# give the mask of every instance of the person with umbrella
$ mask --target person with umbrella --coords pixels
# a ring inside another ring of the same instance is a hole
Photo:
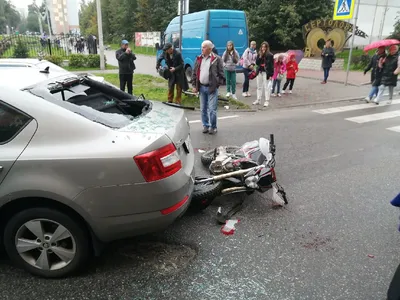
[[[393,97],[394,89],[397,85],[398,75],[400,70],[399,45],[392,45],[389,49],[389,55],[386,57],[380,59],[378,64],[378,68],[382,70],[382,81],[379,87],[379,91],[377,96],[374,102],[378,105],[387,86],[389,90],[389,104],[391,104]]]
[[[166,43],[163,49],[164,52],[157,58],[156,69],[159,70],[161,66],[161,63],[164,59],[168,69],[169,67],[170,75],[168,81],[168,102],[172,103],[174,99],[174,91],[176,87],[176,92],[175,103],[181,106],[182,91],[186,91],[189,87],[184,68],[184,62],[181,53],[175,49],[171,43]]]
[[[385,49],[386,48],[381,46],[373,56],[370,61],[370,62],[364,71],[364,76],[370,69],[371,71],[371,83],[372,87],[370,92],[368,96],[364,99],[368,102],[371,101],[373,97],[378,95],[379,87],[381,80],[382,75],[379,69],[378,70],[378,65],[379,59],[385,56],[386,56]],[[379,71],[378,73],[376,72]]]

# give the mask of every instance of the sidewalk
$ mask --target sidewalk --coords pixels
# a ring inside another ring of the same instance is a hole
[[[365,74],[364,76],[363,72],[355,71],[349,71],[348,84],[349,85],[359,86],[364,85],[370,85],[370,73]],[[298,77],[317,80],[320,81],[323,79],[323,71],[308,70],[300,69],[297,75]],[[344,84],[346,77],[346,71],[342,70],[331,70],[328,80],[330,82],[340,83]]]

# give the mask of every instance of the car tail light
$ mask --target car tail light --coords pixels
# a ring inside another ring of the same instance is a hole
[[[141,172],[143,176],[147,182],[151,182],[163,179],[171,176],[176,173],[182,168],[182,164],[175,146],[172,143],[159,149],[150,152],[135,156],[134,159]]]

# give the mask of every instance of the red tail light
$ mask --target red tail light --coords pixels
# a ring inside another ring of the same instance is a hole
[[[151,182],[163,179],[171,176],[176,173],[182,168],[182,164],[178,154],[175,146],[172,143],[168,145],[154,151],[139,155],[135,156],[134,159],[141,172],[143,176],[147,182]]]

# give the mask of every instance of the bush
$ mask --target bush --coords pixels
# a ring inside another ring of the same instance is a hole
[[[85,67],[87,63],[87,56],[83,54],[71,54],[69,58],[69,65],[70,67],[74,67],[78,68]]]
[[[19,38],[17,41],[16,45],[14,49],[14,55],[12,55],[16,58],[28,58],[29,56],[29,50],[26,44]]]
[[[362,54],[364,55],[353,56],[351,60],[351,64],[353,65],[353,69],[361,70],[365,69],[368,64],[369,64],[370,60],[371,59],[369,55],[368,55]]]
[[[47,55],[43,58],[46,60],[55,64],[59,66],[63,66],[62,65],[64,58],[64,57],[57,55]]]
[[[87,55],[83,54],[71,54],[69,58],[69,66],[71,67],[78,68],[82,68],[86,67],[91,68],[100,68],[100,55],[96,54],[91,54]],[[106,56],[104,59],[106,63]]]

